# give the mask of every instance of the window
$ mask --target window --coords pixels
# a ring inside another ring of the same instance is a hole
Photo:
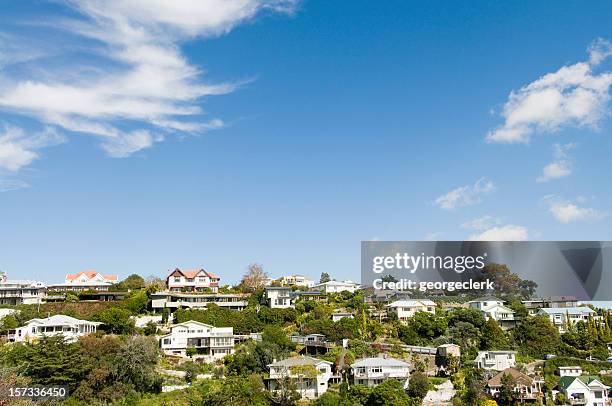
[[[180,282],[180,276],[175,276],[174,278],[174,282]]]
[[[595,390],[594,395],[596,399],[601,399],[603,396],[601,391],[596,391]]]
[[[373,367],[371,370],[372,373],[381,373],[382,371],[382,367]]]

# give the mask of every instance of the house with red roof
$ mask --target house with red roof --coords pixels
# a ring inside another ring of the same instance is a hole
[[[83,291],[107,291],[110,287],[118,282],[118,275],[106,275],[92,269],[70,274],[66,274],[64,283],[49,285],[48,288],[51,291],[74,291],[78,292]]]
[[[220,278],[216,275],[203,269],[181,269],[177,268],[170,272],[166,280],[166,283],[169,291],[180,292],[200,292],[209,291],[216,294],[219,286]]]

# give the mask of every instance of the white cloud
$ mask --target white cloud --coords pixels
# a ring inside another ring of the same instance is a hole
[[[487,229],[480,233],[471,235],[468,240],[475,241],[523,241],[529,239],[528,229],[522,226],[512,225],[506,225],[502,226],[497,226]]]
[[[14,172],[28,165],[39,157],[38,150],[52,145],[56,145],[65,142],[65,138],[59,134],[52,128],[47,128],[42,131],[27,135],[21,128],[5,125],[4,130],[0,135],[0,168]]]
[[[594,69],[604,60],[612,55],[612,45],[608,40],[598,39],[589,48],[589,61],[562,67],[557,71],[546,75],[516,91],[511,92],[501,114],[505,121],[500,127],[488,133],[486,140],[490,142],[513,143],[527,143],[534,132],[555,132],[568,125],[596,128],[600,120],[605,116],[609,98],[609,89],[612,84],[612,72],[595,73]]]
[[[442,232],[430,232],[426,234],[425,239],[425,240],[432,241],[440,240],[440,238],[445,234]]]
[[[44,123],[58,126],[70,131],[94,135],[101,138],[103,149],[112,156],[123,157],[151,146],[165,138],[164,134],[174,131],[197,132],[224,127],[220,119],[202,120],[201,98],[233,92],[242,82],[209,84],[202,80],[202,72],[188,61],[179,48],[181,42],[198,37],[209,37],[225,34],[237,25],[254,17],[264,9],[288,13],[295,9],[297,0],[116,0],[112,1],[92,0],[67,0],[67,4],[81,14],[79,19],[57,21],[55,25],[62,28],[72,35],[88,41],[90,57],[88,66],[63,64],[56,72],[39,62],[35,68],[45,74],[19,77],[0,77],[0,108],[14,113],[31,116]],[[34,158],[26,153],[21,159],[25,162]]]
[[[462,224],[462,228],[477,230],[484,230],[501,224],[502,220],[496,217],[494,217],[489,215],[485,215],[478,218],[469,221]]]
[[[550,212],[560,223],[568,223],[576,221],[591,220],[597,220],[606,216],[606,213],[600,211],[594,208],[582,207],[575,203],[553,195],[550,195],[543,198],[543,202],[547,205]]]
[[[465,185],[457,188],[439,197],[435,200],[435,204],[441,208],[447,210],[451,210],[455,208],[473,205],[482,202],[482,196],[489,193],[495,189],[495,186],[493,182],[483,177],[478,180],[472,185]]]
[[[553,144],[553,151],[554,161],[550,163],[543,168],[542,173],[536,180],[538,183],[547,182],[569,176],[572,172],[572,163],[568,156],[568,151],[576,147],[575,143],[562,144]]]
[[[5,192],[17,190],[25,188],[27,188],[30,186],[26,182],[19,180],[0,179],[0,193]]]

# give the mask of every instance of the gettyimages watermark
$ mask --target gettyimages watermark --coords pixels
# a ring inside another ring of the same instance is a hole
[[[492,242],[466,241],[363,241],[361,253],[361,284],[380,290],[397,290],[446,295],[466,294],[475,295],[508,291],[515,291],[526,296],[573,296],[580,300],[612,300],[612,242],[585,241]]]

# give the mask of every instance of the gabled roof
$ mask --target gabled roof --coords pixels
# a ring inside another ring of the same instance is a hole
[[[501,382],[504,375],[509,375],[513,377],[517,385],[530,386],[533,384],[533,379],[525,374],[513,368],[507,368],[497,374],[487,382],[489,387],[497,387],[501,386]]]
[[[369,358],[365,358],[357,360],[351,365],[351,368],[364,367],[386,366],[395,367],[408,367],[411,365],[406,362],[392,358],[374,357]]]
[[[73,281],[79,279],[82,275],[86,276],[89,281],[94,278],[98,275],[102,276],[103,279],[108,282],[114,282],[118,281],[118,275],[103,275],[95,270],[91,269],[85,271],[74,273],[76,274],[67,274],[65,278],[66,281]]]
[[[594,386],[601,388],[609,388],[603,384],[598,376],[590,376],[584,375],[586,376],[580,376],[576,377],[568,376],[562,377],[559,382],[559,387],[566,390],[575,382],[577,382],[582,386],[590,390]]]
[[[196,324],[200,326],[205,327],[214,328],[214,326],[210,325],[194,320],[190,320],[185,322],[176,324],[171,326],[170,328],[172,329],[179,326],[186,326]]]
[[[31,319],[25,323],[28,324],[34,323],[40,325],[52,326],[63,325],[83,324],[84,323],[99,325],[102,323],[83,320],[77,319],[73,317],[64,315],[56,315],[46,318],[38,319],[40,318]]]
[[[508,313],[515,313],[515,311],[503,305],[497,304],[489,306],[488,306],[484,308],[480,309],[484,312],[486,312],[496,308],[500,308],[502,309]]]
[[[494,301],[498,301],[503,303],[504,301],[500,299],[493,296],[487,296],[483,297],[477,298],[468,302],[469,303],[483,302]]]
[[[540,311],[549,314],[560,314],[580,315],[591,314],[596,313],[588,307],[567,307],[565,308],[541,308]]]
[[[315,366],[324,363],[330,365],[333,363],[326,361],[322,360],[308,356],[295,356],[279,361],[273,363],[268,365],[268,367],[289,367],[305,365],[311,365]]]
[[[207,276],[212,279],[219,279],[217,275],[213,273],[207,271],[202,268],[198,269],[184,269],[176,268],[167,276],[169,277],[173,275],[173,274],[177,272],[183,275],[184,277],[189,278],[194,278],[197,276],[201,273],[203,273]]]
[[[430,300],[397,300],[385,306],[388,307],[419,307],[436,306],[436,303]]]

